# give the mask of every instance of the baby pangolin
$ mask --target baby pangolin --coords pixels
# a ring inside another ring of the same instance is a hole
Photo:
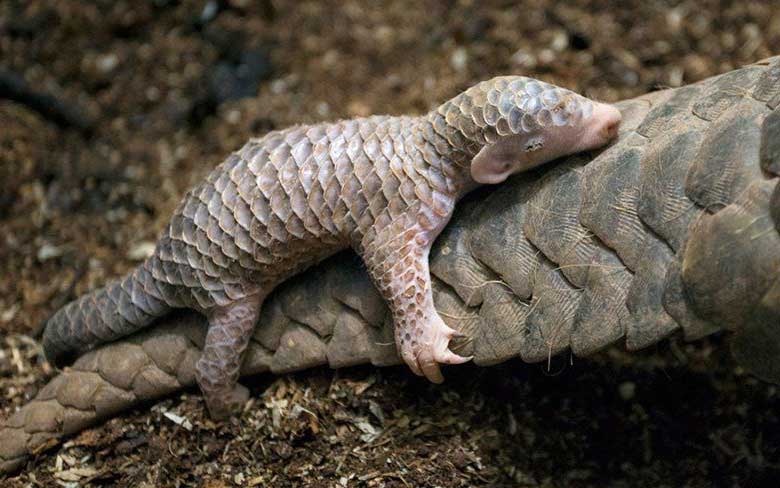
[[[212,171],[207,179],[187,193],[157,244],[153,255],[128,275],[65,306],[48,321],[43,340],[45,355],[57,365],[66,364],[77,354],[139,330],[174,308],[192,308],[206,315],[209,325],[203,350],[197,365],[197,378],[212,417],[225,418],[247,399],[248,391],[237,382],[243,354],[256,325],[264,298],[282,281],[349,246],[361,256],[372,279],[387,302],[394,322],[398,353],[414,373],[441,383],[440,363],[453,364],[470,360],[450,352],[448,345],[455,332],[440,318],[433,305],[428,256],[432,243],[450,219],[457,200],[478,185],[500,183],[510,175],[569,154],[601,147],[615,137],[622,117],[617,109],[558,87],[526,77],[507,76],[479,83],[424,116],[379,116],[289,128],[251,140]]]

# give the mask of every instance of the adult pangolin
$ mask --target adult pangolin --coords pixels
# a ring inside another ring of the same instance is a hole
[[[460,363],[470,360],[452,353],[447,346],[455,331],[447,326],[434,309],[428,263],[429,247],[451,217],[456,201],[479,184],[497,184],[511,175],[565,155],[600,147],[616,136],[621,119],[619,110],[558,87],[526,77],[500,77],[477,84],[424,116],[378,116],[284,129],[250,141],[210,173],[206,180],[186,194],[149,259],[124,278],[68,304],[50,319],[44,333],[44,351],[55,364],[64,365],[76,354],[137,331],[174,308],[191,308],[207,315],[209,326],[202,355],[197,364],[197,379],[213,417],[224,417],[245,401],[249,392],[237,383],[242,357],[257,321],[264,298],[282,281],[349,246],[360,255],[393,316],[397,349],[412,371],[436,383],[443,380],[438,363]]]

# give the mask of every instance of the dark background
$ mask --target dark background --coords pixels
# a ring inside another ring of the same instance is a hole
[[[184,191],[250,137],[293,124],[376,113],[422,113],[477,81],[501,74],[528,74],[608,102],[694,82],[780,52],[780,8],[774,2],[716,1],[395,1],[391,2],[204,0],[85,1],[1,0],[0,5],[0,92],[18,101],[0,100],[0,405],[3,417],[30,397],[52,372],[27,338],[59,305],[130,270],[147,253]],[[458,486],[771,486],[780,474],[780,396],[775,388],[740,373],[729,356],[722,337],[689,345],[673,339],[641,354],[629,355],[615,349],[590,360],[559,358],[552,375],[537,365],[510,364],[494,368],[449,370],[445,387],[433,387],[398,367],[379,372],[367,367],[336,373],[324,370],[255,381],[253,412],[241,422],[218,427],[208,422],[198,394],[187,394],[121,418],[78,437],[76,445],[39,458],[31,471],[12,483],[52,483],[59,454],[96,470],[80,481],[103,485],[221,486],[254,482],[282,486]],[[274,407],[288,413],[295,403],[317,414],[315,428],[307,414],[272,422]],[[161,415],[161,407],[173,410],[193,421],[193,431],[182,430]],[[360,439],[362,419],[387,431],[368,445]],[[57,100],[44,115],[29,108],[46,95]]]

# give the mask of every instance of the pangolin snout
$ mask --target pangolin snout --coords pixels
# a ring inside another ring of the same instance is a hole
[[[596,103],[594,109],[593,118],[594,130],[592,135],[594,148],[606,144],[617,137],[622,119],[622,115],[618,109],[611,105],[600,103]]]
[[[605,107],[601,122],[601,129],[600,134],[606,143],[617,137],[620,128],[620,124],[623,120],[623,116],[620,111],[611,105],[601,104]]]

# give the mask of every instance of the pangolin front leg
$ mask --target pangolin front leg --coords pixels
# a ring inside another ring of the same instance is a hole
[[[444,381],[438,364],[459,364],[469,361],[471,357],[462,357],[449,350],[449,342],[457,333],[442,320],[434,306],[428,258],[432,243],[451,216],[454,203],[435,210],[428,208],[408,212],[383,229],[367,234],[374,237],[358,250],[367,266],[369,273],[389,307],[393,319],[396,345],[402,359],[415,374],[423,376],[436,384]]]
[[[472,359],[457,355],[449,350],[449,342],[457,333],[443,321],[434,307],[430,274],[428,264],[429,244],[420,245],[416,243],[407,249],[402,249],[397,266],[393,267],[391,273],[397,277],[397,287],[389,301],[395,325],[395,336],[397,347],[402,358],[415,374],[424,376],[434,383],[441,383],[444,379],[440,371],[439,364],[460,364]]]
[[[244,353],[248,345],[258,319],[263,299],[257,294],[224,306],[212,309],[207,312],[209,325],[202,354],[196,365],[196,376],[212,418],[219,419],[226,418],[240,409],[248,399],[248,389],[237,383]]]

